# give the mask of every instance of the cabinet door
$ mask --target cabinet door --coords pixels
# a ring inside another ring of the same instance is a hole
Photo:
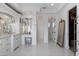
[[[13,48],[14,50],[17,46],[17,40],[18,39],[14,38],[13,43]]]
[[[10,51],[10,47],[11,43],[10,45],[10,39],[8,38],[6,38],[2,40],[3,47],[3,51],[4,55],[7,55]]]
[[[6,45],[5,43],[7,53],[11,51],[11,42],[10,38],[6,38]]]
[[[4,39],[0,39],[0,55],[8,55],[6,54],[10,53],[11,49],[10,51],[11,47],[10,38],[2,38]]]
[[[4,39],[1,39],[0,42],[0,55],[5,55],[7,53],[5,52],[6,50]]]
[[[17,41],[17,46],[20,46],[21,43],[20,39],[20,35],[19,37],[18,35],[17,39],[16,43]]]

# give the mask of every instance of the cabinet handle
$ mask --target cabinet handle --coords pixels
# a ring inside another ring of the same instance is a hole
[[[79,24],[77,23],[79,22],[75,23],[75,24]]]

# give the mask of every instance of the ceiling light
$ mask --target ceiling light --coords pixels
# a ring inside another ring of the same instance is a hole
[[[54,3],[50,4],[52,6],[55,4],[52,4]]]

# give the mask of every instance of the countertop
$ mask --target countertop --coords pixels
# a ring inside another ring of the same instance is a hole
[[[29,37],[33,36],[31,34],[21,33],[2,33],[4,34],[0,34],[0,39],[3,38],[10,37],[11,35],[15,36],[20,35],[28,37]]]

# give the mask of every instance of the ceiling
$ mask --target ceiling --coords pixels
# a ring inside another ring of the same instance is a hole
[[[59,9],[60,11],[62,7],[63,8],[65,4],[66,3],[54,3],[54,5],[53,6],[49,5],[52,3],[9,3],[10,5],[18,11],[24,14],[24,13],[31,12],[31,10],[34,10],[32,9],[37,10],[38,10],[39,13],[55,13],[59,11]]]

